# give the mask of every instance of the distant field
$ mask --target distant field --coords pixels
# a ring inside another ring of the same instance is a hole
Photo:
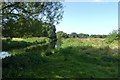
[[[119,62],[118,53],[118,46],[117,48],[118,43],[119,42],[115,41],[111,43],[107,43],[105,39],[95,38],[89,38],[83,39],[75,38],[77,39],[69,38],[67,39],[62,39],[62,41],[61,45],[59,48],[51,49],[48,50],[49,47],[47,45],[42,47],[41,47],[36,44],[34,44],[35,46],[32,48],[27,48],[27,51],[26,48],[27,47],[34,45],[32,44],[24,47],[20,49],[14,49],[14,46],[12,50],[16,55],[3,59],[3,78],[10,77],[14,77],[21,78],[19,77],[30,78],[73,78],[114,78],[118,76],[118,60]],[[34,38],[30,40],[29,41],[24,39],[13,39],[13,41],[16,40],[20,42],[20,40],[27,42],[34,42],[39,39],[34,39]],[[5,42],[3,45],[5,44],[7,45],[9,44]],[[18,53],[19,53],[22,52],[22,54],[17,54]],[[49,40],[46,41],[50,42]]]

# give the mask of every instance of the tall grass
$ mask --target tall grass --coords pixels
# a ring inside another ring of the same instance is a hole
[[[118,57],[117,52],[118,48],[114,46],[117,46],[117,42],[110,43],[106,43],[104,39],[96,39],[92,38],[84,39],[77,39],[70,38],[66,39],[62,39],[62,42],[61,47],[59,47],[55,49],[50,50],[48,46],[46,45],[38,46],[40,45],[38,44],[30,45],[33,47],[28,46],[28,48],[23,48],[27,50],[21,52],[25,54],[21,54],[13,56],[3,59],[3,78],[13,77],[14,78],[23,78],[21,77],[28,78],[114,78],[118,77],[118,62],[120,61]],[[35,40],[33,37],[33,42],[31,38],[28,42],[30,42],[34,43],[37,39]],[[13,52],[19,53],[20,48],[17,52],[16,50]],[[24,38],[23,41],[25,41]],[[43,55],[46,54],[48,55]]]

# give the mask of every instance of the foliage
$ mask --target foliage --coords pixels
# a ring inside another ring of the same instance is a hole
[[[56,29],[54,25],[49,24],[45,23],[43,26],[44,30],[43,28],[43,33],[44,35],[42,36],[50,38],[51,39],[56,39],[56,32],[55,34],[56,30]]]
[[[17,21],[15,20],[21,18],[19,17],[24,17],[26,20],[26,18],[30,18],[36,20],[34,19],[40,20],[38,19],[45,21],[46,21],[53,24],[53,23],[58,22],[59,22],[60,19],[61,21],[63,10],[63,6],[61,2],[3,2],[2,4],[2,8],[3,14],[2,12],[3,16],[3,21],[5,21],[5,22],[9,20],[10,19]]]
[[[59,23],[62,18],[63,12],[63,6],[61,2],[3,2],[2,5],[2,10],[1,8],[3,17],[2,19],[3,25],[2,27],[3,31],[3,36],[6,37],[30,37],[35,36],[33,37],[38,37],[43,36],[41,37],[46,37],[47,34],[47,37],[55,37],[55,30],[55,26],[54,25]],[[44,32],[44,28],[43,25],[46,26],[54,26],[54,27],[48,28],[50,27],[46,27],[49,29],[48,34],[43,33],[46,31],[46,28]],[[48,35],[49,34],[51,35]]]
[[[89,34],[87,34],[79,33],[78,36],[80,38],[88,38],[89,36]]]
[[[69,38],[68,37],[67,33],[64,33],[63,31],[59,31],[56,33],[57,39],[65,38]]]
[[[105,38],[109,35],[92,35],[94,34],[90,35],[91,38]]]
[[[85,38],[87,39],[81,38],[83,39],[75,38],[77,39],[71,38],[67,38],[69,39],[62,39],[62,43],[61,48],[54,49],[50,50],[49,47],[51,46],[43,45],[43,47],[36,44],[36,46],[28,49],[27,51],[23,52],[24,49],[17,49],[19,50],[14,49],[14,52],[11,53],[18,53],[2,60],[3,62],[3,78],[10,78],[8,77],[15,78],[58,78],[109,78],[116,78],[118,74],[118,67],[119,57],[117,56],[117,52],[118,48],[112,48],[117,45],[117,43],[113,43],[109,44],[105,43],[103,39],[99,38]],[[29,42],[34,42],[34,39],[30,39]],[[22,54],[18,54],[19,53],[21,53],[22,51]],[[30,45],[33,46],[35,45]]]
[[[69,37],[74,38],[78,37],[77,33],[73,32],[69,35]]]
[[[73,32],[70,34],[68,34],[62,31],[58,31],[57,33],[57,37],[60,38],[105,38],[109,35],[100,35],[95,34],[93,35],[94,34],[91,35],[82,33],[76,34],[78,33]]]
[[[118,31],[119,30],[113,30],[109,35],[106,40],[106,42],[111,43],[115,41],[116,40],[118,40],[118,34],[119,36]]]

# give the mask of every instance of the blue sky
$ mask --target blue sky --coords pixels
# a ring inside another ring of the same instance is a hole
[[[109,34],[112,30],[117,29],[118,29],[118,3],[116,2],[65,2],[64,4],[65,8],[64,9],[64,13],[63,18],[60,24],[56,26],[57,31],[63,31],[67,33],[71,33],[74,32],[79,33],[96,34]]]

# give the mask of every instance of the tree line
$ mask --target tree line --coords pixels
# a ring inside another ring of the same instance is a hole
[[[116,40],[120,40],[120,36],[119,33],[120,27],[118,30],[114,30],[107,35],[102,35],[98,34],[100,35],[94,34],[91,35],[82,33],[76,34],[78,33],[73,32],[70,34],[68,34],[62,31],[59,31],[55,34],[57,35],[57,39],[66,38],[105,38],[108,43],[110,43]]]
[[[93,34],[91,35],[82,33],[76,34],[78,33],[73,32],[70,34],[68,34],[62,31],[59,31],[56,33],[58,39],[59,38],[90,38],[88,37],[95,38],[105,38],[109,36],[110,35],[101,35]]]

